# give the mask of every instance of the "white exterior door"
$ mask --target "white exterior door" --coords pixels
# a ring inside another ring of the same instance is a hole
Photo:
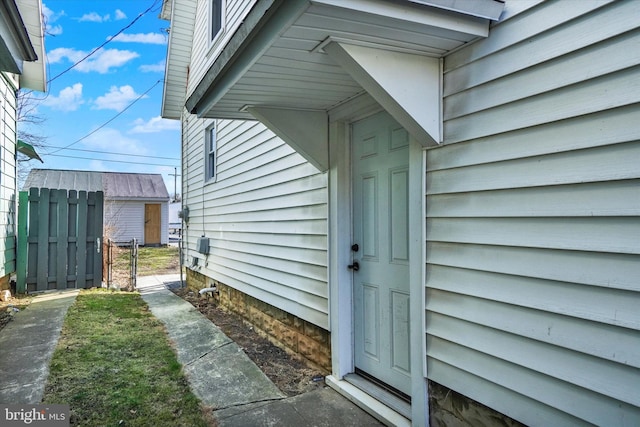
[[[352,247],[354,264],[350,266],[353,272],[354,330],[354,360],[356,368],[407,394],[411,395],[409,294],[410,290],[409,267],[409,140],[408,133],[385,111],[352,124],[353,235],[356,246]]]

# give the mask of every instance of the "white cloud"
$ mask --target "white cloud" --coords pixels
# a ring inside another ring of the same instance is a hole
[[[95,109],[112,109],[116,111],[121,111],[133,101],[139,97],[140,95],[136,93],[134,89],[129,85],[118,87],[112,86],[107,94],[99,97],[95,100]]]
[[[109,14],[103,15],[101,15],[96,12],[91,12],[84,15],[77,20],[80,22],[99,22],[97,23],[108,21],[110,20],[110,16]]]
[[[69,48],[57,48],[47,52],[47,59],[51,64],[61,62],[66,57],[70,62],[74,62],[87,54],[84,52]]]
[[[85,14],[78,19],[79,22],[95,22],[100,23],[104,22],[111,21],[111,15],[109,14],[101,15],[96,12],[92,12]],[[121,20],[127,18],[126,14],[120,9],[116,9],[114,16],[114,20]]]
[[[43,105],[47,106],[55,110],[68,112],[77,110],[80,105],[84,104],[84,100],[82,98],[82,92],[83,86],[81,83],[77,83],[72,86],[64,88],[60,91],[58,96],[50,95],[42,101]]]
[[[140,141],[124,135],[117,129],[105,127],[92,134],[83,141],[84,148],[101,151],[108,151],[118,153],[126,153],[140,155],[144,155],[148,154],[146,149],[142,146]],[[110,158],[114,160],[137,161],[131,158],[123,158],[123,156],[107,155]],[[116,163],[107,162],[114,166]],[[100,155],[101,158],[106,155]]]
[[[50,35],[59,35],[63,33],[63,28],[59,25],[51,25],[61,17],[66,15],[63,10],[57,13],[48,8],[44,3],[42,7],[42,12],[44,16],[45,26],[45,32]]]
[[[122,33],[112,38],[113,41],[134,43],[153,44],[158,44],[162,45],[167,43],[167,39],[165,35],[158,33],[144,33],[128,34]]]
[[[156,64],[145,64],[140,66],[139,69],[142,72],[164,72],[165,70],[165,61],[161,61]]]
[[[138,53],[132,51],[115,49],[102,49],[97,52],[76,66],[75,70],[82,72],[90,72],[94,71],[103,74],[108,72],[113,68],[119,67],[124,65],[128,62],[140,56]],[[69,48],[56,48],[49,52],[47,56],[50,63],[56,63],[61,62],[65,59],[72,63],[77,63],[89,53],[82,51]]]
[[[52,26],[47,24],[45,32],[49,35],[55,36],[60,35],[63,33],[63,29],[62,26],[58,25]]]
[[[156,116],[145,122],[142,118],[135,120],[134,124],[135,126],[131,129],[130,133],[136,134],[141,133],[153,133],[167,131],[176,131],[180,130],[180,121],[164,119],[160,116]]]
[[[66,16],[66,14],[63,10],[57,13],[50,9],[44,4],[43,5],[42,12],[48,22],[51,23],[56,22],[60,17],[65,16]]]

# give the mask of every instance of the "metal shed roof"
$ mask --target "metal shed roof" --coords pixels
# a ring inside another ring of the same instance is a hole
[[[27,190],[32,187],[84,191],[103,191],[107,200],[125,200],[129,199],[150,200],[169,200],[169,195],[161,175],[155,174],[125,173],[46,169],[34,169],[29,173],[22,190]]]

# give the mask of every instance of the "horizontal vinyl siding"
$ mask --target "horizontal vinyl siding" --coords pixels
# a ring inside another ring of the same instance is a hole
[[[105,223],[106,235],[115,242],[120,243],[130,242],[134,238],[138,239],[139,244],[145,244],[144,228],[145,214],[145,204],[161,204],[161,244],[168,244],[168,226],[169,210],[167,202],[137,200],[133,201],[117,200],[116,201],[105,201]]]
[[[203,184],[204,174],[204,130],[213,122],[209,120],[191,120],[185,124],[187,143],[183,153],[186,167],[184,204],[190,208],[190,218],[186,234],[187,265],[191,264],[194,257],[199,259],[195,270],[328,330],[327,243],[327,176],[320,173],[260,123],[252,121],[217,121],[217,168],[216,181]],[[210,252],[207,257],[194,251],[197,239],[203,235],[210,238]]]
[[[224,33],[216,40],[215,44],[211,44],[209,38],[209,16],[210,14],[209,1],[197,1],[196,15],[190,19],[195,19],[195,30],[193,36],[192,56],[193,60],[190,65],[189,86],[187,90],[187,95],[189,95],[203,77],[207,70],[217,58],[256,2],[256,0],[222,0],[225,4],[224,25]]]
[[[489,37],[444,58],[444,146],[427,152],[427,362],[429,378],[529,425],[640,425],[640,214],[640,118],[640,2],[575,2],[547,1],[530,8],[493,27]]]
[[[16,193],[16,163],[15,159],[16,147],[16,102],[13,89],[9,86],[2,76],[0,76],[0,219],[0,277],[13,273],[16,269],[16,212],[17,208]]]
[[[124,201],[105,201],[105,231],[108,237],[118,243],[130,242],[135,237],[141,245],[144,241],[144,220],[145,212],[144,203]]]

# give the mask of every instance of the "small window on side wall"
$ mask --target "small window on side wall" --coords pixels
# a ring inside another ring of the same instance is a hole
[[[211,7],[210,12],[210,42],[213,43],[221,33],[223,28],[224,10],[224,0],[210,0]]]
[[[217,151],[216,130],[215,125],[210,126],[212,127],[207,128],[205,138],[205,179],[208,183],[216,180],[217,168]]]

